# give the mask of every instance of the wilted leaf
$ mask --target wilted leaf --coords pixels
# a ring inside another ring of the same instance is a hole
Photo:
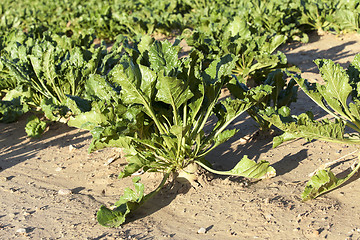
[[[303,201],[313,199],[317,197],[338,187],[349,179],[359,170],[360,164],[359,162],[356,167],[344,178],[337,178],[330,169],[322,170],[320,170],[313,176],[311,178],[308,182],[301,196]]]

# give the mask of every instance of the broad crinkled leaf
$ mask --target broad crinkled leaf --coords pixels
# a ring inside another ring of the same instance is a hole
[[[230,175],[243,176],[243,177],[259,179],[264,178],[268,178],[273,177],[276,175],[276,171],[273,167],[269,166],[269,162],[265,161],[261,161],[257,163],[255,161],[251,160],[245,155],[244,156],[237,164],[234,168],[226,172]]]
[[[25,130],[29,138],[30,137],[40,137],[46,128],[47,125],[46,122],[42,121],[37,117],[34,115],[30,117],[29,117],[27,121],[27,123],[25,127]]]
[[[122,62],[122,64],[117,66],[112,72],[112,76],[111,80],[121,86],[121,97],[122,101],[126,104],[136,104],[136,103],[149,106],[152,98],[155,85],[156,81],[156,74],[145,66],[139,65],[134,64],[131,60],[127,59],[129,61]]]
[[[182,80],[175,77],[168,77],[159,75],[157,83],[156,86],[157,92],[156,97],[156,101],[161,101],[170,105],[174,107],[175,110],[179,110],[180,106],[187,102],[193,95],[189,88]]]
[[[109,119],[114,118],[114,113],[110,111],[110,109],[104,111],[104,107],[105,103],[100,101],[96,102],[93,102],[90,111],[79,113],[75,116],[70,117],[68,124],[69,126],[87,130],[91,130],[96,126],[103,124],[101,123],[106,123]]]
[[[336,112],[341,115],[345,117],[349,114],[347,110],[347,102],[348,98],[352,91],[352,87],[349,83],[349,77],[344,69],[338,64],[336,64],[330,60],[315,60],[315,62],[318,66],[323,79],[327,83],[323,86],[317,85],[319,93],[323,96],[329,106]]]
[[[170,42],[166,41],[156,41],[151,45],[148,55],[149,53],[149,59],[151,66],[151,67],[155,72],[164,71],[165,75],[167,75],[173,70],[179,66],[178,53],[180,49],[179,47],[174,47]]]
[[[118,93],[114,90],[114,88],[101,76],[96,74],[94,75],[90,75],[85,84],[86,93],[91,96],[95,96],[100,99],[102,100],[106,100],[108,101],[114,99]]]
[[[260,113],[262,117],[266,120],[270,122],[280,129],[286,133],[281,135],[274,138],[273,143],[273,147],[275,147],[286,141],[292,140],[297,138],[316,139],[339,142],[345,141],[344,135],[345,129],[345,124],[342,120],[336,119],[333,123],[326,119],[319,121],[315,121],[310,113],[304,113],[298,116],[289,116],[283,117],[274,110],[270,112],[268,108],[267,111],[261,111]],[[287,109],[287,106],[282,108],[277,111],[283,111],[283,108]]]
[[[214,84],[215,83],[224,76],[228,76],[231,75],[232,71],[234,68],[236,64],[236,60],[237,58],[233,55],[229,54],[225,56],[213,61],[205,71],[203,74],[204,80],[208,83]]]
[[[229,23],[225,31],[225,35],[227,36],[228,35],[231,37],[238,35],[245,39],[250,37],[251,35],[251,31],[250,31],[246,21],[241,17],[239,16],[235,16],[232,22]]]

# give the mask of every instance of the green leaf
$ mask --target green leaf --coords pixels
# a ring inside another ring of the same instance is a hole
[[[320,170],[313,176],[311,178],[308,182],[301,196],[303,201],[313,199],[340,186],[340,185],[344,183],[348,180],[359,170],[360,164],[359,162],[356,167],[344,178],[337,178],[330,169],[322,170]]]
[[[174,111],[177,111],[180,107],[180,106],[184,104],[190,99],[193,97],[193,93],[190,91],[189,86],[188,86],[180,79],[175,78],[177,77],[171,77],[161,76],[161,73],[156,84],[156,89],[158,90],[156,96],[155,100],[157,101],[161,101],[170,105],[173,107]]]
[[[129,59],[125,59],[121,64],[116,66],[112,72],[112,76],[111,80],[121,86],[121,97],[122,101],[126,104],[141,104],[145,106],[150,106],[153,96],[154,92],[154,88],[156,81],[156,74],[148,68],[144,66],[135,64]]]
[[[151,45],[148,55],[149,53],[149,59],[151,68],[156,72],[164,71],[164,75],[169,75],[171,71],[172,71],[179,66],[178,53],[180,49],[180,47],[174,47],[170,42],[166,41],[156,41]]]
[[[352,91],[352,87],[349,83],[349,77],[344,69],[338,64],[336,64],[330,60],[323,59],[325,60],[315,60],[315,62],[318,66],[322,77],[327,84],[324,86],[316,85],[319,92],[324,98],[329,106],[338,114],[342,114],[341,115],[349,120],[347,105],[347,100],[350,95]]]
[[[29,111],[29,108],[27,104],[23,103],[21,103],[20,97],[16,98],[15,98],[10,101],[8,101],[0,100],[0,122],[6,123],[10,123],[15,121],[22,115]]]
[[[298,116],[281,116],[280,113],[289,112],[288,110],[283,110],[289,108],[283,107],[278,110],[274,110],[273,108],[268,108],[264,111],[260,111],[260,115],[266,120],[270,122],[274,125],[286,133],[281,135],[274,138],[273,143],[273,147],[275,147],[286,141],[292,140],[298,138],[305,138],[309,140],[316,139],[333,142],[351,142],[355,143],[359,141],[356,137],[352,138],[344,136],[345,130],[345,123],[340,119],[335,119],[334,123],[326,119],[318,121],[313,120],[313,116],[310,112],[302,114]]]
[[[255,161],[251,160],[246,156],[248,155],[244,155],[243,157],[237,164],[234,168],[228,171],[220,171],[214,170],[209,167],[203,163],[199,161],[194,161],[198,164],[209,171],[214,173],[216,174],[225,175],[240,176],[244,177],[257,179],[270,178],[275,176],[276,172],[274,168],[270,166],[269,167],[269,162],[263,160],[257,163]]]
[[[108,227],[118,227],[125,222],[127,215],[132,211],[138,208],[142,202],[144,198],[144,188],[143,184],[139,183],[141,177],[136,177],[132,179],[135,189],[135,191],[129,188],[126,188],[123,195],[114,205],[115,208],[112,210],[102,205],[97,213],[97,219],[99,223],[103,226]]]
[[[117,97],[117,93],[118,94],[115,90],[110,84],[110,83],[105,80],[105,78],[99,75],[95,74],[96,75],[90,75],[85,84],[86,93],[91,96],[96,96],[98,99],[107,101],[118,98]]]
[[[120,198],[114,205],[112,210],[102,205],[97,213],[97,219],[99,223],[103,226],[108,227],[118,227],[125,222],[127,216],[131,213],[137,209],[148,200],[159,192],[166,182],[169,176],[169,173],[165,173],[163,178],[160,184],[155,190],[144,196],[144,185],[138,181],[140,181],[140,177],[133,177],[134,190],[127,188],[124,190],[124,194]]]
[[[25,130],[28,136],[34,138],[40,137],[46,128],[47,125],[46,122],[42,121],[37,117],[34,115],[30,117],[29,117],[27,121],[27,123],[25,127]]]

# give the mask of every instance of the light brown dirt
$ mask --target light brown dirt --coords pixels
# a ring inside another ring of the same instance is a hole
[[[307,142],[302,139],[289,142],[273,149],[271,139],[246,139],[257,130],[256,123],[244,115],[233,124],[241,130],[231,141],[217,148],[207,159],[219,169],[230,169],[244,154],[255,160],[268,160],[277,171],[277,177],[253,183],[234,177],[226,178],[214,177],[208,184],[198,189],[185,189],[169,185],[135,214],[128,223],[117,229],[104,228],[97,224],[95,217],[97,209],[103,204],[110,205],[116,201],[125,187],[131,186],[131,179],[117,179],[117,175],[126,162],[122,157],[109,165],[105,165],[110,158],[122,155],[117,149],[107,149],[90,154],[86,152],[92,137],[89,133],[70,128],[58,123],[52,125],[49,130],[40,139],[32,140],[26,138],[24,130],[26,115],[14,124],[0,124],[0,239],[173,239],[310,239],[360,239],[360,207],[357,203],[360,195],[358,174],[347,184],[313,201],[301,202],[300,195],[311,172],[325,163],[346,156],[333,170],[338,173],[346,170],[358,155],[356,146],[329,143],[318,141]],[[281,48],[288,56],[289,62],[294,63],[304,72],[303,76],[313,81],[321,81],[315,65],[312,61],[317,58],[327,58],[347,66],[360,49],[360,40],[359,35],[336,36],[332,35],[317,36],[313,35],[309,44],[290,44]],[[317,117],[324,117],[324,113],[303,94],[299,93],[299,101],[293,105],[294,113],[300,113],[309,110],[314,111]],[[149,192],[161,180],[159,175],[143,174],[142,180]],[[72,195],[59,195],[60,189],[71,189]],[[197,234],[199,228],[205,228],[207,233]],[[19,228],[24,228],[27,233],[16,233]]]

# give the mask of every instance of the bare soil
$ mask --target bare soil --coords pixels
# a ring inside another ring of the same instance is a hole
[[[0,239],[158,239],[274,239],[360,239],[360,206],[356,203],[360,201],[359,178],[359,174],[353,177],[349,183],[313,201],[302,202],[300,196],[310,173],[325,163],[344,157],[334,168],[335,173],[341,173],[347,170],[359,154],[356,146],[318,141],[307,142],[303,139],[292,141],[273,149],[271,138],[249,138],[257,129],[256,123],[246,116],[238,119],[233,124],[240,129],[239,133],[227,143],[221,146],[208,156],[208,160],[218,169],[230,169],[245,155],[254,160],[268,160],[277,171],[277,176],[271,179],[253,182],[240,178],[211,176],[207,184],[197,189],[168,184],[159,195],[153,198],[120,228],[114,229],[101,227],[96,221],[95,213],[102,204],[110,205],[114,203],[125,188],[131,186],[131,178],[118,180],[117,175],[126,162],[118,149],[106,149],[89,154],[87,150],[91,139],[89,132],[73,129],[59,123],[52,124],[49,130],[39,139],[32,140],[27,138],[24,131],[27,115],[14,124],[0,124]],[[312,35],[308,44],[293,43],[282,47],[290,62],[298,66],[303,72],[303,77],[315,82],[321,80],[313,60],[319,58],[331,59],[346,67],[360,50],[360,35],[338,36],[327,34],[322,36]],[[317,118],[326,117],[325,113],[303,94],[299,91],[299,101],[291,106],[296,114],[310,110],[314,112]],[[146,191],[151,191],[159,182],[162,176],[154,174],[143,174],[142,181],[146,187]],[[121,156],[108,165],[108,160]],[[198,233],[199,228],[205,228],[205,233]],[[71,190],[71,194],[67,194],[66,189]]]

